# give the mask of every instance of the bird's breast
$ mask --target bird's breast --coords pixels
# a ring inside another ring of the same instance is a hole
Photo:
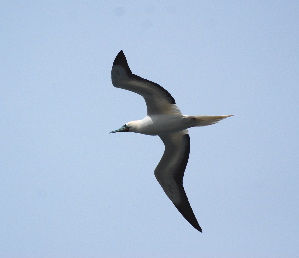
[[[186,119],[181,115],[156,115],[150,117],[148,116],[143,119],[139,125],[137,130],[136,132],[138,133],[150,135],[158,135],[167,134],[175,132],[184,130],[188,128],[188,126],[186,123]]]

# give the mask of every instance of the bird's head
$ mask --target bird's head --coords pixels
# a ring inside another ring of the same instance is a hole
[[[123,125],[123,126],[116,130],[110,132],[110,133],[125,132],[129,132],[130,127],[126,124]]]
[[[110,132],[110,133],[125,132],[136,132],[137,124],[135,122],[137,121],[131,121],[133,122],[129,122],[123,125],[123,126],[116,130]]]

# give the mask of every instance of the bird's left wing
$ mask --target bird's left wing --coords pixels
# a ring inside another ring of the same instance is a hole
[[[120,51],[115,59],[112,67],[111,74],[112,83],[115,87],[120,88],[134,92],[142,96],[145,100],[147,107],[147,115],[162,114],[182,114],[178,108],[175,104],[175,100],[170,93],[158,84],[140,77],[132,73],[129,67],[125,56],[123,52],[124,51]]]
[[[189,135],[187,131],[181,131],[171,134],[159,135],[163,142],[165,146],[165,150],[163,155],[158,165],[155,170],[155,174],[156,178],[162,187],[164,191],[169,198],[173,203],[178,210],[189,223],[196,229],[202,232],[202,230],[194,214],[189,202],[183,186],[183,178],[184,174],[188,161],[190,149],[190,139]]]

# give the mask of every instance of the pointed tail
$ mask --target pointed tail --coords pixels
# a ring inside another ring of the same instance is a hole
[[[234,116],[232,115],[223,115],[221,116],[191,116],[187,117],[190,118],[193,122],[194,120],[194,125],[192,126],[205,126],[214,124],[220,121],[221,120],[231,116]]]

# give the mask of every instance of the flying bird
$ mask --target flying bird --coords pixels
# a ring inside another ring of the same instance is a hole
[[[148,135],[159,135],[165,146],[165,150],[161,159],[154,172],[155,176],[165,193],[185,219],[196,229],[202,233],[202,230],[194,214],[184,189],[183,184],[183,177],[188,161],[190,149],[190,139],[187,128],[211,125],[232,115],[212,116],[195,116],[183,115],[177,106],[174,99],[169,92],[158,84],[133,74],[130,69],[123,51],[120,51],[114,60],[111,72],[112,85],[117,88],[121,88],[139,94],[144,98],[147,108],[147,115],[141,120],[132,121],[125,124],[120,128],[110,133],[123,132],[133,132]]]

